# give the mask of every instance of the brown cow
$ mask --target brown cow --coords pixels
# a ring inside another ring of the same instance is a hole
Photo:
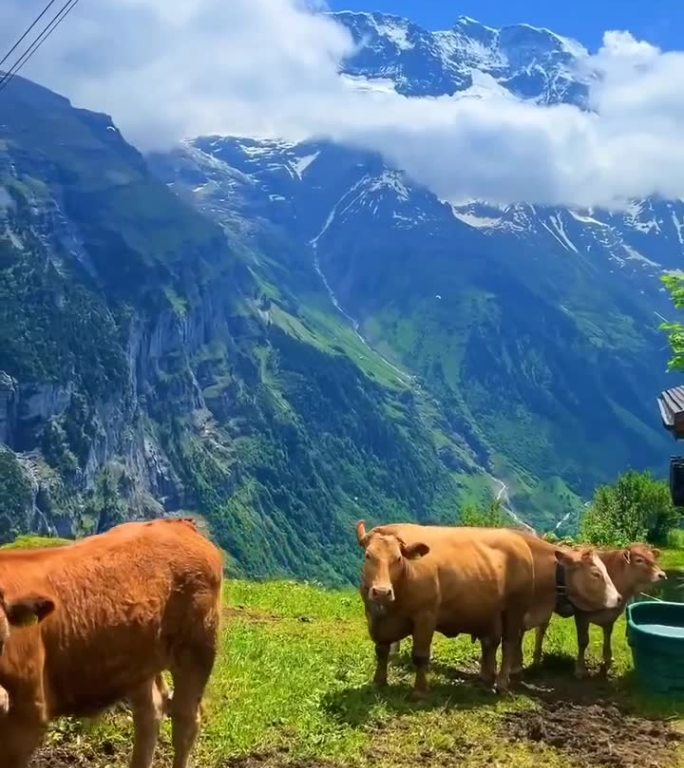
[[[578,643],[578,655],[575,672],[579,678],[587,675],[585,656],[589,640],[589,626],[594,623],[603,629],[603,658],[602,673],[607,675],[612,664],[612,634],[615,623],[623,611],[627,602],[640,593],[646,591],[655,584],[667,578],[666,573],[656,564],[661,552],[640,544],[633,544],[625,549],[599,551],[600,558],[622,598],[621,604],[615,607],[602,610],[594,610],[578,604],[574,613]],[[548,626],[548,621],[537,627],[534,657],[535,665],[541,661],[544,636]]]
[[[530,550],[525,541],[512,532],[504,530],[403,525],[388,525],[375,528],[367,533],[364,522],[357,523],[357,539],[366,552],[360,591],[364,602],[370,637],[375,642],[377,665],[374,680],[377,686],[386,684],[390,645],[409,635],[413,635],[413,658],[416,674],[413,696],[420,699],[427,691],[426,674],[434,631],[451,638],[463,633],[479,637],[482,643],[482,678],[502,691],[508,690],[511,663],[520,635],[524,616],[531,604],[533,585],[533,563]],[[496,676],[496,651],[503,638],[503,657],[500,672]]]
[[[49,721],[61,716],[92,716],[126,698],[132,706],[135,735],[131,768],[150,768],[165,707],[166,693],[161,673],[170,670],[175,690],[169,707],[173,723],[174,768],[185,768],[199,728],[199,706],[214,663],[218,640],[223,565],[221,553],[186,520],[165,520],[124,524],[111,531],[62,548],[26,551],[17,550],[0,553],[0,581],[9,600],[11,621],[16,598],[27,593],[45,596],[42,607],[55,603],[53,612],[30,626],[13,629],[0,662],[0,684],[8,691],[11,705],[8,714],[0,720],[0,768],[24,768],[43,739]]]
[[[596,551],[587,548],[577,552],[565,547],[553,545],[533,534],[518,530],[505,529],[508,533],[521,537],[529,546],[534,562],[534,582],[532,602],[524,618],[524,631],[548,623],[555,609],[567,605],[591,611],[620,605],[621,598]],[[423,527],[413,524],[402,525],[401,536],[409,544],[421,538]],[[515,653],[511,672],[521,672],[523,664],[522,645],[523,631]],[[395,654],[398,650],[398,642],[391,649]],[[451,530],[474,530],[465,528],[455,528]],[[474,529],[480,531],[497,529]],[[483,658],[486,650],[483,643]]]

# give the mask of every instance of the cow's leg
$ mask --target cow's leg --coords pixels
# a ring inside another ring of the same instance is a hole
[[[502,620],[502,659],[500,668],[496,683],[496,687],[499,692],[503,693],[507,692],[509,688],[511,671],[516,660],[519,656],[520,651],[521,635],[524,625],[524,612],[520,612],[515,610],[511,610],[504,613]]]
[[[375,643],[376,665],[376,669],[374,677],[374,684],[379,687],[383,687],[387,684],[388,670],[388,663],[390,652],[390,645],[386,643]]]
[[[603,662],[601,670],[602,674],[607,676],[611,668],[613,659],[612,656],[612,634],[614,626],[614,623],[610,623],[602,626],[603,634]]]
[[[132,768],[150,768],[157,743],[161,724],[164,714],[165,705],[163,688],[159,686],[157,678],[152,678],[129,696],[132,708],[135,735],[133,752],[130,764]]]
[[[433,615],[425,613],[414,619],[412,660],[416,670],[416,674],[412,698],[417,700],[425,697],[428,691],[427,674],[431,652],[431,646],[435,628],[435,619]]]
[[[488,688],[493,688],[496,678],[496,658],[497,652],[500,642],[500,636],[490,635],[480,638],[481,648],[480,679]]]
[[[589,621],[583,616],[576,614],[575,618],[578,646],[578,655],[575,667],[575,676],[579,678],[586,678],[587,672],[585,658],[586,650],[589,643]]]
[[[172,669],[174,688],[171,704],[172,730],[172,738],[174,753],[173,768],[187,768],[190,754],[198,734],[201,716],[201,701],[213,667],[216,651],[213,645],[192,652],[188,652],[177,658]]]
[[[27,768],[34,752],[40,746],[46,731],[45,726],[39,723],[24,721],[18,722],[9,717],[0,728],[0,768]]]
[[[521,629],[519,636],[519,640],[516,646],[514,656],[512,662],[511,674],[514,675],[522,674],[524,666],[523,644],[524,636],[524,629]]]
[[[535,628],[535,643],[533,659],[533,665],[538,667],[541,663],[543,654],[543,646],[545,635],[549,625],[548,621]]]

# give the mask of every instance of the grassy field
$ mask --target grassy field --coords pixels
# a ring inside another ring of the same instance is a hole
[[[632,680],[631,660],[622,621],[614,634],[616,667],[610,679],[573,679],[574,624],[556,618],[547,638],[547,657],[541,670],[527,672],[509,697],[501,698],[479,687],[475,679],[478,647],[465,638],[450,641],[440,638],[434,647],[432,673],[433,690],[428,700],[417,705],[407,701],[413,674],[409,663],[410,641],[404,644],[401,657],[392,664],[388,690],[379,694],[369,685],[373,669],[373,648],[367,637],[360,599],[355,591],[326,591],[309,585],[278,582],[260,584],[228,583],[222,646],[206,703],[205,720],[195,762],[196,768],[316,768],[320,766],[434,766],[530,768],[543,761],[545,768],[676,768],[684,765],[684,704],[639,694]],[[78,766],[123,768],[130,743],[130,719],[124,710],[91,724],[62,722],[55,727],[35,766]],[[170,738],[166,724],[160,765],[167,765]],[[596,672],[600,638],[594,633],[591,652]],[[528,663],[532,637],[526,638]]]

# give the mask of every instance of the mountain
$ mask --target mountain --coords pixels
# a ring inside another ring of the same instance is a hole
[[[625,212],[445,202],[377,154],[324,141],[294,142],[223,136],[196,137],[168,153],[144,157],[125,142],[110,117],[74,108],[66,99],[19,78],[3,94],[5,109],[0,127],[0,542],[28,530],[70,536],[105,529],[121,520],[179,513],[200,515],[216,540],[230,552],[234,572],[255,577],[286,575],[337,583],[355,581],[357,568],[352,525],[357,518],[455,522],[464,503],[499,497],[512,503],[512,512],[542,529],[571,528],[594,487],[630,467],[662,469],[667,443],[657,421],[653,397],[665,386],[666,344],[657,327],[669,304],[658,278],[681,263],[683,202],[637,201]],[[495,31],[463,17],[447,32],[428,32],[402,19],[379,14],[338,14],[359,45],[342,74],[353,88],[392,88],[409,96],[451,93],[480,98],[497,89],[544,103],[585,103],[588,82],[576,65],[587,53],[573,41],[523,25]]]
[[[403,18],[386,14],[341,12],[330,15],[351,32],[357,51],[345,64],[344,73],[352,77],[389,81],[398,92],[408,96],[436,96],[467,91],[475,92],[480,88],[501,88],[521,98],[532,99],[540,103],[554,103],[561,101],[584,104],[587,93],[587,79],[578,76],[573,63],[588,55],[585,48],[575,41],[555,34],[551,31],[522,24],[495,29],[464,16],[458,18],[451,30],[431,32]]]
[[[155,172],[182,197],[231,232],[264,242],[276,283],[289,285],[303,307],[331,298],[343,318],[372,350],[414,377],[414,386],[434,398],[454,434],[461,435],[482,467],[505,484],[515,508],[527,520],[543,527],[572,522],[597,483],[609,481],[628,467],[651,468],[661,475],[668,445],[654,411],[654,397],[666,383],[667,346],[657,326],[671,307],[658,277],[682,264],[683,201],[636,200],[625,213],[524,205],[498,206],[475,200],[457,205],[442,200],[377,155],[325,142],[261,141],[246,137],[198,137],[167,156],[150,158]],[[358,47],[342,72],[352,87],[393,89],[408,96],[453,94],[481,98],[496,90],[544,104],[568,102],[584,107],[589,79],[581,65],[588,52],[579,44],[546,30],[520,25],[496,30],[461,17],[450,31],[430,32],[394,15],[341,12],[333,16],[349,29]],[[314,264],[319,284],[301,283],[294,270]]]
[[[460,477],[472,477],[479,467],[466,443],[442,430],[443,415],[430,399],[415,393],[407,376],[364,345],[321,290],[315,268],[267,226],[252,238],[248,226],[229,235],[174,194],[151,173],[145,159],[125,141],[108,116],[73,108],[66,99],[19,78],[3,93],[4,117],[0,129],[0,543],[28,530],[70,536],[106,529],[121,520],[187,512],[201,515],[214,537],[229,551],[234,571],[257,577],[285,575],[347,583],[356,577],[356,547],[352,525],[362,514],[376,520],[399,517],[428,520],[455,520]],[[319,296],[303,309],[290,285]]]

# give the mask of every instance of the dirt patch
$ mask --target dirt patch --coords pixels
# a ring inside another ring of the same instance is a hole
[[[622,712],[613,704],[601,702],[580,705],[567,702],[552,702],[533,712],[519,712],[507,716],[506,721],[508,738],[521,739],[536,743],[542,743],[575,757],[582,765],[612,768],[668,768],[679,764],[677,754],[684,744],[684,734],[677,732],[663,721],[652,721],[628,715]]]
[[[225,607],[223,614],[227,620],[234,619],[238,619],[249,623],[260,624],[269,624],[283,621],[282,617],[266,613],[263,613],[238,606],[239,607]]]
[[[283,751],[276,751],[267,753],[252,753],[247,755],[229,759],[221,764],[221,768],[330,768],[335,764],[311,758],[294,760],[288,756],[287,752]]]
[[[97,753],[90,749],[82,748],[78,749],[58,746],[47,746],[40,749],[33,758],[29,768],[101,768],[122,764],[124,760],[124,755],[118,755],[113,745],[105,742]]]

